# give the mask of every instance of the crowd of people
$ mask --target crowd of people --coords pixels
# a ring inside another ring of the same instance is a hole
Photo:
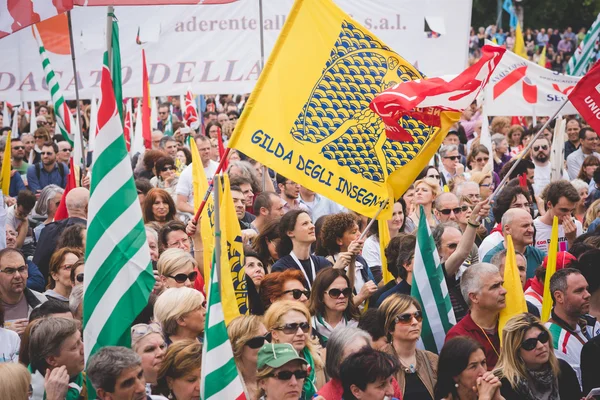
[[[244,266],[249,312],[231,321],[226,328],[247,399],[433,399],[580,399],[600,383],[594,359],[600,345],[600,275],[596,266],[600,248],[600,158],[597,134],[576,115],[567,120],[563,177],[551,176],[550,158],[553,132],[550,128],[532,142],[530,153],[522,154],[541,125],[515,124],[507,117],[491,119],[492,151],[480,144],[481,113],[473,104],[448,134],[438,152],[402,197],[394,200],[391,219],[370,224],[368,219],[274,171],[236,151],[229,152],[227,173],[244,246]],[[200,399],[206,300],[202,237],[193,219],[192,156],[187,137],[194,141],[208,180],[214,176],[220,156],[219,143],[226,143],[234,129],[244,99],[221,95],[203,115],[203,131],[194,134],[181,121],[180,103],[160,104],[158,128],[152,133],[152,149],[132,157],[132,166],[156,280],[147,305],[131,327],[131,348],[102,347],[84,364],[82,321],[89,172],[76,165],[77,187],[64,196],[71,147],[55,133],[52,107],[44,103],[37,104],[38,128],[32,134],[24,133],[11,141],[12,176],[9,193],[4,194],[6,242],[0,253],[0,382],[3,399],[87,399],[91,384],[98,399]],[[457,323],[448,332],[439,355],[423,349],[422,340],[426,311],[412,291],[414,268],[422,268],[416,236],[422,216],[430,228]],[[513,316],[499,333],[499,313],[506,307],[504,281],[508,234],[512,239],[528,312]],[[551,319],[540,321],[553,218],[559,220],[557,270],[550,279]],[[170,112],[173,120],[173,136],[163,134]],[[67,218],[55,221],[56,213],[64,200]],[[508,173],[507,184],[495,193],[495,188]],[[382,245],[381,231],[389,234],[390,242]],[[384,282],[387,271],[394,279]]]

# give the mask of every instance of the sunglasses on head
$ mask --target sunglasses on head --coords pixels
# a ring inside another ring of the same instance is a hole
[[[460,156],[447,156],[443,158],[448,159],[449,159],[453,161],[458,161],[460,160]]]
[[[272,334],[268,333],[266,334],[267,335],[254,337],[248,340],[245,344],[246,345],[252,349],[258,349],[262,347],[265,342],[269,342],[270,344],[271,339],[271,335]]]
[[[163,172],[171,171],[175,169],[173,166],[166,166],[161,169],[162,173]]]
[[[394,320],[396,324],[400,323],[401,324],[411,324],[413,317],[417,322],[421,322],[423,319],[422,313],[421,311],[417,311],[414,313],[404,313],[397,316]]]
[[[83,283],[84,279],[84,273],[78,273],[76,277],[76,281],[80,283]]]
[[[458,214],[462,212],[464,212],[463,211],[462,207],[456,207],[458,208],[448,209],[444,209],[438,210],[441,214],[445,215],[449,215],[453,212],[455,213],[453,214]]]
[[[297,380],[304,379],[306,379],[308,375],[308,372],[304,370],[297,370],[293,371],[281,371],[277,373],[273,373],[268,375],[268,376],[273,377],[279,380],[286,381],[290,380],[293,376],[295,376]]]
[[[547,343],[549,339],[549,335],[547,331],[542,331],[537,337],[531,338],[526,340],[522,342],[521,347],[523,350],[528,351],[534,350],[536,346],[538,341],[543,344]]]
[[[279,327],[275,328],[275,330],[279,330],[286,334],[290,335],[291,334],[295,334],[298,330],[300,328],[304,334],[309,332],[310,326],[307,322],[302,322],[300,323],[289,323]]]
[[[338,299],[342,295],[346,298],[350,297],[351,292],[351,288],[348,287],[341,290],[336,288],[332,289],[331,289],[327,292],[331,298]]]
[[[295,289],[291,289],[291,290],[284,291],[283,294],[292,293],[292,295],[295,300],[299,300],[302,296],[303,295],[307,297],[305,298],[309,298],[310,296],[310,291],[308,290]]]
[[[539,146],[533,146],[533,150],[537,152],[538,151],[539,151],[541,147],[542,150],[546,150],[548,149],[548,145],[541,145]]]
[[[198,271],[194,271],[189,274],[180,273],[173,276],[174,275],[169,275],[169,277],[174,279],[177,283],[181,283],[180,284],[185,282],[189,279],[190,283],[195,281],[198,274]]]

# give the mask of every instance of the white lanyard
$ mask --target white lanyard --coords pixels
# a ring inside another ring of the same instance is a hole
[[[310,291],[312,285],[306,272],[299,260],[297,256],[295,255],[293,251],[292,252],[291,250],[290,255],[299,267],[300,271],[301,270],[305,277],[307,283]],[[315,265],[314,264],[312,257],[309,256],[309,260],[310,260],[313,279],[316,277]]]

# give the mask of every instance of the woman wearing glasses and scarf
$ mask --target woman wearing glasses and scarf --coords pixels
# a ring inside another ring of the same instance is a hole
[[[254,315],[242,315],[232,320],[227,327],[228,334],[231,344],[236,365],[241,375],[247,400],[257,398],[258,387],[257,382],[257,358],[259,350],[264,344],[270,342],[270,336],[262,322],[262,318]]]
[[[134,325],[131,329],[131,347],[141,358],[143,374],[146,381],[146,394],[151,395],[151,387],[157,384],[159,371],[161,367],[167,348],[160,326],[156,323],[147,324],[141,323]]]
[[[575,373],[568,363],[557,358],[550,342],[551,338],[550,333],[537,317],[527,313],[523,313],[515,316],[507,322],[503,329],[503,344],[498,362],[493,373],[501,378],[501,394],[507,400],[535,400],[542,399],[553,400],[557,399],[566,400],[574,399],[578,400],[582,398],[581,390]]]
[[[310,300],[309,307],[312,317],[311,321],[314,335],[318,338],[321,345],[325,347],[330,336],[334,330],[346,327],[357,327],[360,314],[357,305],[355,305],[353,297],[353,290],[349,279],[346,275],[343,270],[328,268],[319,272],[314,282]]]
[[[311,338],[310,314],[308,309],[301,303],[297,301],[289,301],[278,301],[272,304],[264,316],[264,324],[266,328],[272,335],[272,343],[277,344],[287,343],[293,346],[296,352],[307,362],[310,369],[307,377],[303,382],[301,399],[308,400],[325,384],[324,364],[321,356],[318,350],[318,343]],[[259,371],[258,379],[260,384],[261,375]],[[273,399],[279,399],[276,397],[270,397]],[[259,370],[261,369],[259,361]]]
[[[411,296],[400,294],[395,294],[385,299],[378,309],[378,316],[383,325],[388,338],[389,345],[385,348],[386,352],[398,358],[401,367],[396,375],[397,380],[404,398],[409,399],[428,399],[433,400],[433,393],[436,382],[438,356],[432,352],[416,349],[421,334],[423,317],[420,304]]]

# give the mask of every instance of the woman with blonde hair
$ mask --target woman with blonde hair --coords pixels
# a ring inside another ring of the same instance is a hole
[[[379,319],[383,323],[383,327],[388,339],[389,345],[383,350],[399,359],[401,367],[396,375],[397,380],[404,398],[433,399],[434,388],[437,380],[437,370],[438,356],[428,351],[416,349],[421,333],[423,316],[420,305],[417,300],[410,296],[402,294],[395,294],[385,299],[377,310]]]
[[[287,343],[291,344],[301,357],[306,360],[311,369],[303,384],[302,399],[307,400],[312,399],[313,395],[325,384],[326,380],[324,370],[324,363],[318,349],[318,344],[311,339],[311,335],[310,314],[308,308],[300,302],[287,300],[274,302],[267,311],[264,317],[264,324],[266,328],[272,335],[272,343]]]
[[[198,291],[194,289],[185,287],[168,289],[161,294],[156,301],[154,308],[154,319],[161,325],[165,339],[165,342],[169,345],[178,341],[188,339],[192,339],[201,342],[204,328],[206,310],[205,305],[206,304],[204,296]]]
[[[194,288],[194,282],[198,275],[197,266],[197,262],[191,254],[179,248],[171,248],[164,251],[160,256],[157,263],[157,272],[160,280],[163,284],[165,289],[185,287]]]
[[[131,347],[140,357],[145,380],[146,380],[147,391],[149,394],[152,385],[157,385],[158,373],[163,361],[167,347],[160,326],[156,323],[147,324],[141,323],[131,327]]]
[[[491,171],[489,172],[476,171],[471,173],[471,178],[470,180],[478,184],[480,193],[481,200],[486,200],[493,192],[495,188],[495,183],[494,185],[493,177]]]
[[[424,178],[414,183],[415,192],[413,202],[414,206],[414,211],[406,219],[404,230],[405,232],[410,233],[416,230],[420,216],[420,205],[422,205],[426,214],[428,223],[431,228],[435,227],[438,224],[432,212],[434,199],[441,193],[441,190],[438,181],[432,178]]]
[[[199,399],[200,395],[200,387],[202,356],[202,345],[194,340],[183,340],[179,342],[172,344],[168,349],[158,373],[158,379],[157,392],[173,400],[190,400]]]
[[[231,344],[236,365],[241,375],[245,393],[247,399],[255,399],[258,391],[257,380],[256,376],[257,370],[257,358],[259,349],[266,343],[270,342],[270,336],[262,322],[262,318],[254,315],[242,315],[232,320],[227,327],[227,331]]]
[[[586,208],[586,203],[589,193],[589,189],[587,183],[579,179],[575,179],[570,182],[575,188],[580,196],[580,200],[576,204],[575,210],[573,212],[574,217],[579,221],[583,223],[587,209]]]
[[[515,316],[508,320],[502,331],[502,345],[499,359],[494,371],[497,376],[501,377],[501,394],[507,400],[517,399],[521,400],[556,399],[582,399],[582,394],[576,374],[566,361],[558,359],[550,342],[552,338],[550,333],[537,317],[527,313],[523,313]]]
[[[596,219],[600,218],[600,199],[598,199],[591,203],[591,205],[589,206],[584,218],[583,227],[584,230],[587,230],[590,226]]]
[[[70,292],[72,291],[71,272],[72,267],[80,260],[83,255],[78,249],[69,247],[64,247],[55,251],[52,256],[49,263],[48,284],[44,293],[44,295],[58,301],[63,302],[68,305]]]
[[[18,363],[10,363],[0,363],[0,387],[2,390],[2,400],[28,400],[30,395],[31,374],[26,367]]]

